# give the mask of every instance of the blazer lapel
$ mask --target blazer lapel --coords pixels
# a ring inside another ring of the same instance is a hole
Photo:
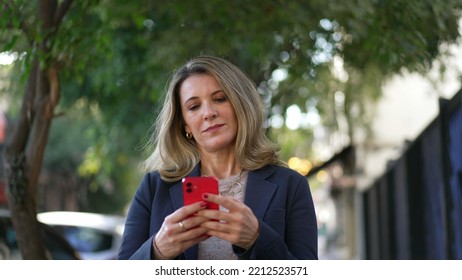
[[[177,182],[179,183],[174,184],[169,190],[171,200],[174,210],[175,211],[183,206],[184,202],[183,201],[182,187],[181,182]]]
[[[254,171],[249,172],[248,180],[246,186],[246,194],[244,200],[246,205],[250,207],[253,211],[256,217],[260,219],[263,219],[270,202],[276,191],[279,186],[275,184],[266,180],[274,171],[274,169],[267,167],[260,170]]]

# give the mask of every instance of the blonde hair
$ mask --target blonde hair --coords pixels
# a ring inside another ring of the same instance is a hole
[[[221,58],[210,56],[197,56],[175,71],[170,79],[168,87],[165,93],[164,102],[154,125],[154,132],[147,146],[155,149],[152,153],[144,162],[144,168],[147,173],[157,170],[165,181],[177,181],[189,174],[200,161],[198,151],[194,140],[186,138],[180,104],[180,92],[181,84],[189,77],[193,75],[209,75],[216,79],[235,110],[239,127],[237,135],[235,150],[236,159],[240,166],[247,170],[254,170],[269,164],[285,165],[278,157],[279,147],[265,136],[264,122],[265,118],[263,105],[261,98],[253,81],[235,65]]]

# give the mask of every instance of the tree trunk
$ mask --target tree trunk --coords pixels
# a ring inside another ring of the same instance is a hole
[[[56,61],[49,59],[45,61],[35,56],[34,61],[30,71],[25,96],[23,100],[21,111],[12,129],[12,134],[5,145],[5,175],[7,186],[8,201],[14,227],[16,231],[18,245],[24,259],[47,259],[51,256],[46,253],[44,243],[40,234],[37,220],[36,197],[36,188],[55,108],[58,103],[60,94],[59,85],[59,72]],[[33,38],[28,39],[40,49],[36,53],[44,54],[48,57],[54,37],[62,19],[70,6],[71,0],[66,0],[58,6],[58,0],[40,0],[39,16],[43,29],[44,40],[37,44]]]
[[[35,186],[30,183],[34,181],[29,175],[37,172],[32,172],[32,166],[29,166],[30,159],[27,158],[26,149],[30,141],[31,130],[35,122],[35,108],[33,100],[35,99],[40,70],[38,61],[35,61],[30,72],[28,83],[20,114],[14,125],[12,134],[9,138],[5,148],[5,175],[7,186],[8,201],[11,212],[13,225],[16,231],[18,244],[24,259],[46,259],[45,249],[40,235],[36,217]]]

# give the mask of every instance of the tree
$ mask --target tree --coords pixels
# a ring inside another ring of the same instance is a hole
[[[25,259],[46,259],[43,242],[41,242],[36,219],[35,187],[37,182],[49,129],[54,113],[54,109],[59,99],[59,73],[57,61],[50,57],[41,61],[39,57],[34,57],[27,84],[27,88],[21,111],[5,149],[5,160],[6,178],[8,186],[8,197],[14,226],[18,231],[17,239]],[[6,12],[10,14],[8,26],[12,28],[22,30],[29,39],[33,49],[39,54],[47,56],[51,53],[51,44],[64,16],[67,12],[72,1],[64,1],[58,6],[57,1],[40,1],[38,6],[39,10],[38,17],[40,24],[40,28],[35,28],[27,23],[20,21],[20,10],[21,0],[2,4],[4,18]],[[42,40],[37,40],[30,34],[37,32],[42,36]]]
[[[59,99],[62,112],[82,101],[96,107],[102,115],[100,139],[95,145],[108,147],[128,132],[133,139],[142,139],[149,123],[155,117],[152,110],[161,95],[167,78],[173,69],[192,56],[202,53],[224,56],[243,68],[257,84],[268,107],[269,117],[278,112],[283,116],[290,105],[296,104],[304,111],[316,110],[323,116],[322,121],[328,127],[339,127],[339,114],[346,118],[348,133],[352,136],[354,125],[360,124],[363,100],[379,96],[380,85],[388,76],[405,68],[415,71],[425,72],[439,55],[439,45],[456,41],[459,36],[457,25],[462,1],[399,0],[387,1],[370,0],[341,2],[335,1],[243,1],[208,1],[206,5],[193,1],[169,1],[161,4],[150,1],[129,2],[123,1],[92,0],[80,1],[77,6],[72,0],[9,1],[1,0],[0,5],[0,42],[5,42],[4,51],[25,52],[23,74],[28,80],[21,109],[18,113],[5,155],[10,204],[21,250],[25,258],[38,259],[46,257],[38,239],[35,222],[37,182],[50,127]],[[337,91],[345,95],[340,110],[335,102]],[[114,158],[103,155],[100,160],[109,165]],[[277,72],[285,74],[283,79],[274,78]],[[114,149],[120,149],[129,145],[113,145]],[[343,66],[336,70],[335,65]]]
[[[48,137],[50,126],[54,116],[54,110],[59,101],[60,95],[60,88],[59,71],[61,61],[56,55],[55,40],[64,18],[71,6],[72,0],[61,1],[43,0],[28,6],[25,1],[11,1],[7,3],[2,3],[2,23],[12,30],[11,41],[15,42],[19,37],[20,31],[28,43],[31,56],[31,63],[28,72],[27,86],[20,113],[17,118],[5,148],[4,158],[6,171],[5,175],[8,187],[8,199],[14,227],[17,231],[17,239],[24,259],[46,259],[47,255],[40,237],[36,215],[37,211],[35,197],[38,178]],[[30,17],[25,17],[32,7],[38,11],[35,21]]]

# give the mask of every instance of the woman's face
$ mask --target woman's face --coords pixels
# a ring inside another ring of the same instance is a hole
[[[238,126],[236,115],[231,103],[228,99],[218,83],[212,76],[205,74],[200,74],[191,76],[184,80],[180,88],[180,95],[181,109],[185,125],[185,131],[192,134],[200,150],[211,152],[222,151],[226,149],[234,149],[234,146],[237,134]]]

